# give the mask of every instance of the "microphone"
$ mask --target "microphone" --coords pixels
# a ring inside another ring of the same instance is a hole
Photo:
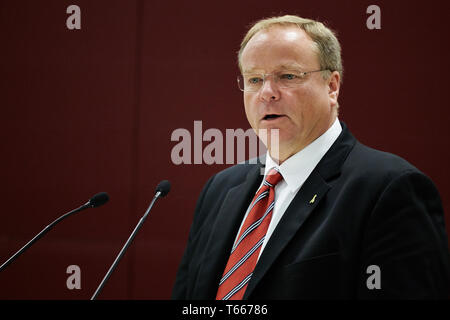
[[[168,180],[164,180],[160,182],[156,188],[155,193],[160,192],[160,196],[163,197],[165,197],[168,193],[170,191],[171,185],[169,181]]]
[[[102,192],[95,195],[88,201],[87,205],[88,205],[93,208],[98,207],[108,202],[109,198],[108,194],[106,192]]]
[[[61,216],[47,226],[32,239],[18,251],[5,262],[0,266],[0,272],[5,268],[11,263],[33,244],[42,237],[58,223],[69,216],[73,214],[89,208],[94,208],[102,205],[106,203],[109,199],[108,193],[102,192],[95,195],[86,203],[80,207],[69,212]]]
[[[138,231],[143,224],[153,205],[158,198],[166,196],[170,190],[171,185],[169,181],[163,179],[158,185],[155,190],[155,194],[151,202],[144,215],[143,215],[133,231],[119,253],[101,282],[97,288],[95,292],[91,298],[91,300],[95,300],[96,298],[103,288],[106,282],[109,278],[131,243],[135,237]]]

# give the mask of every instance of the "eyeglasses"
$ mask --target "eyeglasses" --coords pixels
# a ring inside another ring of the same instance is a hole
[[[323,71],[329,71],[329,69],[322,69],[318,70],[303,72],[296,70],[288,70],[280,71],[268,74],[254,73],[244,73],[243,75],[239,75],[237,79],[239,90],[246,92],[256,92],[260,90],[263,86],[268,76],[273,76],[273,81],[281,88],[292,88],[297,86],[303,82],[307,75],[313,73]]]

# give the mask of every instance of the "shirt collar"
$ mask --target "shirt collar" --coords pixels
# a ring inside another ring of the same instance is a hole
[[[283,177],[283,178],[291,192],[297,192],[320,161],[338,137],[342,130],[339,120],[337,118],[333,124],[327,131],[303,149],[290,157],[279,166],[270,156],[269,152],[267,150],[265,170],[264,174],[267,175],[270,169],[274,167],[278,168]]]

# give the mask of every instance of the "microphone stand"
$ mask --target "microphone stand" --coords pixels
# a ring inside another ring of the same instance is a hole
[[[47,226],[32,239],[18,251],[5,262],[0,266],[0,272],[5,268],[24,252],[27,249],[38,240],[41,238],[49,231],[58,223],[62,220],[73,214],[88,208],[91,206],[89,200],[88,202],[80,207],[69,212],[61,216]]]
[[[112,264],[107,273],[93,295],[90,300],[95,300],[96,298],[103,288],[106,282],[109,278],[114,270],[126,251],[129,246],[135,237],[137,233],[143,224],[153,205],[157,199],[161,195],[161,191],[157,191],[148,208],[138,223],[128,239],[122,248],[120,252]]]

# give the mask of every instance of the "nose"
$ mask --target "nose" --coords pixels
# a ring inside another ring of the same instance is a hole
[[[263,85],[260,90],[260,99],[261,99],[266,102],[279,100],[278,99],[280,98],[280,93],[277,85],[274,81],[273,78],[266,78],[264,81]]]

